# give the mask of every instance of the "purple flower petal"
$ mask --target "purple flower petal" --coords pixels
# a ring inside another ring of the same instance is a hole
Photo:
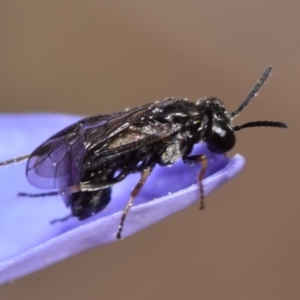
[[[51,220],[63,217],[70,213],[59,197],[30,198],[17,197],[17,192],[42,192],[30,186],[26,179],[25,172],[25,162],[1,168],[0,173],[1,196],[0,201],[0,284],[10,281],[97,246],[116,241],[115,235],[119,224],[122,212],[127,202],[131,190],[139,178],[139,174],[131,175],[113,188],[112,200],[105,210],[84,222],[80,222],[73,218],[67,221],[50,225]],[[180,160],[170,168],[156,167],[137,198],[126,220],[122,237],[126,237],[147,227],[199,201],[199,189],[195,179],[200,166],[186,166]],[[81,118],[76,116],[33,114],[31,115],[1,115],[0,120],[0,161],[32,152],[36,147],[53,134]],[[244,165],[244,158],[238,155],[232,158],[214,154],[210,160],[203,185],[206,196],[238,174]],[[211,154],[206,148],[204,144],[200,144],[194,149],[195,153],[207,154],[211,158]]]

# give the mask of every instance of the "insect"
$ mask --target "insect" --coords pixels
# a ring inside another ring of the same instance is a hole
[[[202,98],[195,102],[191,102],[186,99],[173,97],[116,113],[92,116],[81,120],[57,133],[48,139],[30,154],[26,155],[0,163],[0,165],[6,165],[28,159],[26,170],[27,179],[33,186],[43,189],[54,189],[58,191],[41,194],[20,194],[27,196],[62,195],[73,216],[81,220],[91,217],[104,209],[110,201],[112,187],[132,173],[140,173],[140,178],[130,194],[128,202],[121,217],[116,237],[121,238],[126,217],[137,196],[156,165],[165,166],[171,165],[181,158],[186,165],[193,165],[201,163],[202,167],[198,174],[201,203],[203,209],[204,192],[202,182],[208,161],[204,154],[190,155],[194,145],[202,141],[206,143],[211,152],[224,154],[233,148],[235,144],[235,132],[248,127],[266,126],[284,128],[288,127],[286,123],[275,121],[255,121],[236,126],[232,126],[232,121],[250,102],[271,73],[271,67],[268,67],[238,109],[229,114],[221,100],[213,97]]]

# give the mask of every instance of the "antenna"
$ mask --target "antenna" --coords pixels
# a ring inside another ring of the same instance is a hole
[[[233,131],[238,131],[245,128],[250,127],[273,127],[284,128],[288,128],[288,126],[286,123],[278,121],[255,121],[247,123],[240,125],[235,126],[231,129],[233,129]]]
[[[259,79],[257,83],[252,89],[246,98],[242,103],[238,109],[231,113],[231,119],[234,119],[248,104],[256,95],[259,90],[265,82],[266,80],[269,76],[272,70],[272,67],[270,66],[268,67],[267,67],[260,79]]]
[[[266,80],[269,76],[272,70],[272,66],[268,66],[256,84],[252,89],[246,98],[242,103],[238,109],[231,113],[231,120],[235,118],[248,104],[256,95],[260,88],[262,87]],[[239,125],[232,127],[233,132],[234,131],[238,131],[245,128],[254,127],[271,127],[284,128],[288,128],[288,126],[286,123],[278,121],[253,121],[240,125]]]

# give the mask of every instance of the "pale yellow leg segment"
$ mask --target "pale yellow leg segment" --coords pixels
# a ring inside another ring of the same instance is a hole
[[[202,182],[204,178],[205,173],[207,169],[208,163],[207,156],[205,155],[200,155],[199,158],[199,163],[201,163],[201,169],[199,173],[198,174],[198,180],[200,191],[200,209],[204,209],[204,190]]]
[[[117,239],[121,239],[123,237],[121,236],[124,225],[125,220],[128,213],[133,204],[134,200],[139,193],[141,189],[145,183],[150,174],[151,174],[153,168],[152,166],[144,169],[141,173],[141,177],[139,181],[132,191],[130,197],[130,198],[124,210],[123,211],[119,226],[118,231],[116,235]]]

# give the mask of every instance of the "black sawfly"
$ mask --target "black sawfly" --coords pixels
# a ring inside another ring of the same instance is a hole
[[[284,128],[288,127],[287,123],[275,121],[255,121],[232,127],[232,121],[248,104],[253,98],[271,73],[272,68],[268,67],[238,109],[229,114],[220,99],[212,97],[205,97],[191,103],[188,99],[172,97],[116,113],[92,116],[83,119],[53,135],[30,154],[2,162],[0,166],[17,162],[27,159],[26,173],[29,183],[38,188],[45,189],[56,189],[55,193],[31,194],[20,193],[20,195],[35,197],[53,195],[62,195],[71,212],[71,216],[83,220],[92,216],[103,210],[111,200],[111,190],[113,185],[123,180],[131,173],[140,173],[140,178],[130,195],[128,202],[123,211],[116,237],[120,240],[126,216],[136,197],[156,165],[165,166],[171,165],[181,158],[186,165],[202,164],[198,176],[201,208],[203,208],[204,192],[202,182],[208,162],[204,154],[190,155],[195,144],[204,141],[212,153],[224,154],[233,148],[235,144],[235,132],[248,127],[266,126]]]

